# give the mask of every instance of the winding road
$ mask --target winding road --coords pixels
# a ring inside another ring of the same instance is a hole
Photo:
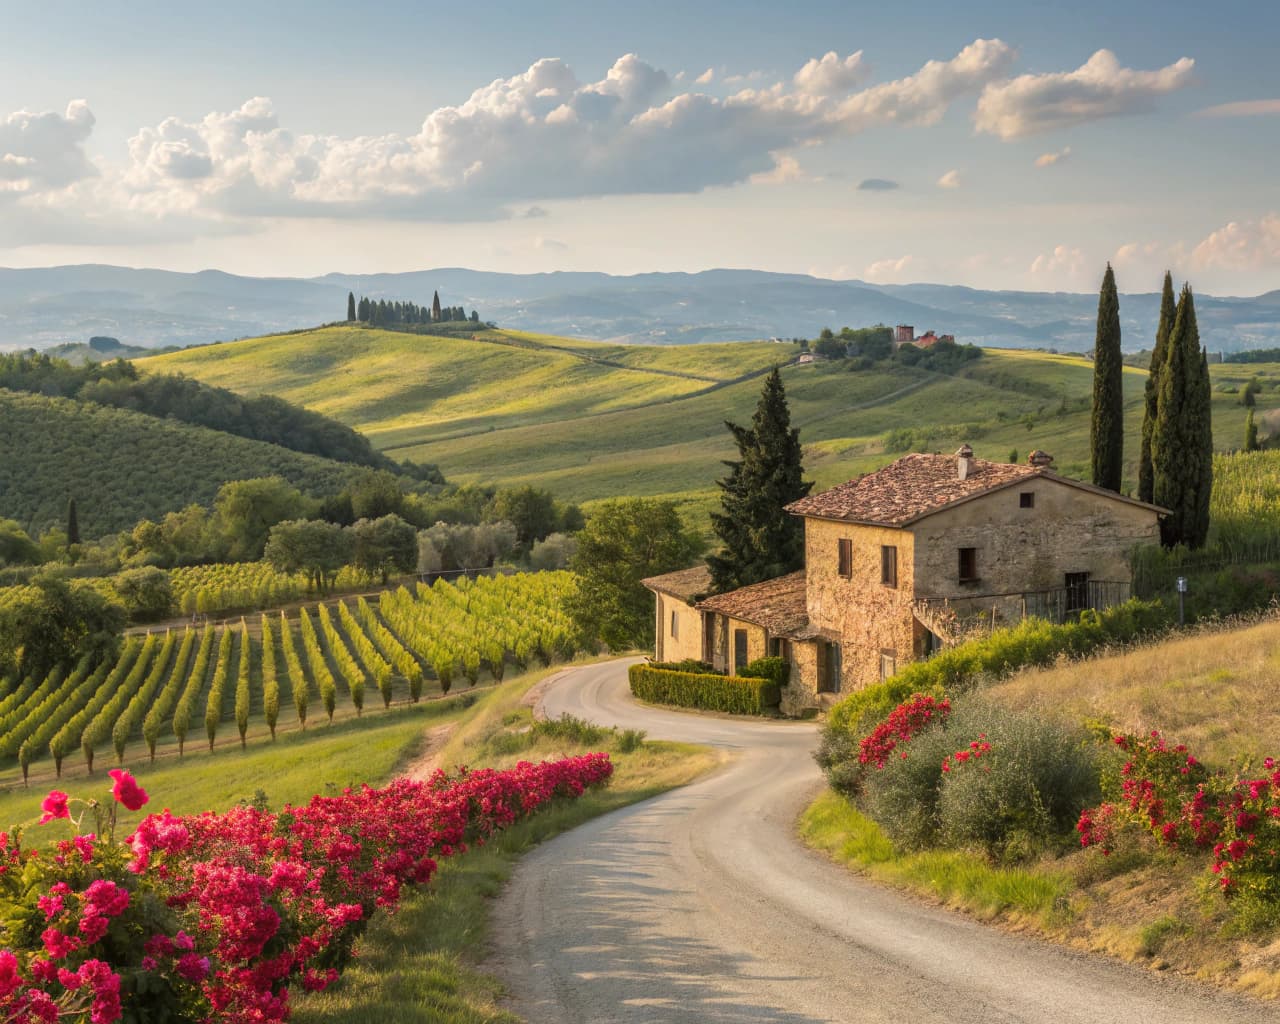
[[[727,767],[690,786],[603,816],[540,846],[523,858],[496,909],[494,968],[512,992],[511,1009],[533,1024],[778,1022],[782,1024],[980,1023],[989,1024],[1251,1024],[1280,1018],[1273,1007],[979,924],[962,916],[917,903],[861,879],[800,845],[795,835],[795,818],[822,783],[811,755],[818,730],[811,724],[694,715],[642,706],[629,696],[625,660],[569,670],[544,693],[541,707],[550,718],[566,712],[602,724],[645,729],[650,737],[704,743],[733,753]]]

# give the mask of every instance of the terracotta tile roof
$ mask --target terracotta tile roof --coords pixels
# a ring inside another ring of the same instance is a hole
[[[711,579],[709,570],[704,564],[693,567],[641,580],[642,585],[653,591],[674,596],[687,601],[708,591],[711,587]]]
[[[723,614],[762,626],[772,634],[788,634],[805,627],[808,622],[806,599],[805,572],[802,570],[788,575],[748,586],[706,599],[697,605],[699,609]]]
[[[903,527],[952,505],[1033,478],[1043,478],[1115,500],[1138,505],[1163,514],[1166,510],[1083,482],[1060,476],[1045,466],[991,462],[974,458],[965,480],[959,479],[956,456],[918,453],[907,455],[877,471],[820,493],[812,495],[786,506],[787,511],[797,515],[895,527]]]

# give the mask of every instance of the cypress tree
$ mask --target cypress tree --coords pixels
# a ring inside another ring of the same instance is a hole
[[[347,304],[347,321],[352,322],[356,320],[356,304],[354,294],[349,292]]]
[[[1171,273],[1166,272],[1162,292],[1159,318],[1148,378],[1145,385],[1143,418],[1138,478],[1138,496],[1141,501],[1153,502],[1153,475],[1151,449],[1151,440],[1158,414],[1158,402],[1161,372],[1168,359],[1168,340],[1174,323],[1176,308]]]
[[[717,484],[722,490],[722,512],[711,515],[714,530],[722,543],[721,550],[707,559],[715,592],[722,592],[793,572],[804,566],[803,523],[783,508],[808,494],[813,484],[803,480],[802,453],[798,429],[791,428],[789,410],[780,374],[776,366],[765,381],[750,428],[726,422],[740,453],[738,461],[725,461],[731,472]]]
[[[67,527],[66,529],[68,546],[81,544],[81,539],[78,521],[77,503],[74,497],[69,499],[67,509]]]
[[[1258,438],[1258,433],[1253,409],[1250,409],[1247,417],[1245,430],[1244,447],[1244,451],[1256,451],[1260,449]]]
[[[1091,441],[1092,481],[1097,486],[1119,492],[1123,473],[1123,444],[1124,440],[1121,335],[1117,291],[1113,269],[1108,262],[1100,292],[1095,343]]]
[[[1201,351],[1191,288],[1184,285],[1176,310],[1173,327],[1168,340],[1168,357],[1159,379],[1158,412],[1151,439],[1154,502],[1171,511],[1161,523],[1162,541],[1167,548],[1181,543],[1193,548],[1203,546],[1208,532],[1209,499],[1212,483],[1212,439],[1207,355]]]
[[[441,319],[441,305],[438,291],[433,292],[433,300],[431,310],[431,318],[432,322],[439,322]]]

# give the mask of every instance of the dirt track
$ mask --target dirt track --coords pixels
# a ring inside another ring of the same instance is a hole
[[[1223,995],[1207,988],[1005,932],[901,897],[862,880],[803,848],[794,836],[794,819],[822,782],[811,756],[817,733],[813,725],[693,715],[641,707],[630,698],[623,661],[565,672],[542,698],[550,717],[566,712],[597,722],[646,729],[651,737],[695,741],[734,750],[730,766],[697,784],[599,818],[534,850],[522,862],[496,910],[494,967],[512,991],[511,1008],[533,1024],[724,1022],[954,1024],[958,1022],[1032,1022],[1036,1024],[1227,1024],[1280,1020],[1280,1009]]]

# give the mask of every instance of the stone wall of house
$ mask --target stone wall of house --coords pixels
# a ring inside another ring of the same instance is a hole
[[[811,625],[841,637],[841,692],[850,692],[879,680],[885,657],[897,668],[913,658],[916,640],[912,607],[914,559],[912,534],[908,531],[807,518],[805,522],[806,550],[807,608]],[[881,546],[897,547],[897,586],[881,584]],[[839,575],[838,540],[849,539],[852,543],[851,577]]]
[[[765,629],[758,625],[720,614],[712,614],[713,652],[712,664],[715,669],[733,674],[750,662],[765,656],[767,652],[767,637]],[[745,631],[747,640],[747,659],[739,664],[735,662],[735,633],[738,629]]]
[[[799,716],[807,710],[819,708],[818,688],[817,645],[811,642],[792,642],[789,646],[790,674],[788,684],[782,688],[780,711],[786,716]]]
[[[657,593],[656,598],[656,635],[655,654],[657,661],[676,662],[688,659],[702,660],[703,654],[703,614],[682,599],[672,595]]]
[[[1088,573],[1092,581],[1132,581],[1128,555],[1135,546],[1159,542],[1157,513],[1046,478],[1038,478],[973,499],[924,519],[910,529],[914,536],[914,575],[916,596],[964,599],[974,608],[996,608],[997,617],[1020,618],[1021,597],[982,601],[987,596],[1064,588],[1067,573]],[[977,583],[959,583],[959,549],[975,548]],[[1032,507],[1021,507],[1023,493],[1032,494]]]

